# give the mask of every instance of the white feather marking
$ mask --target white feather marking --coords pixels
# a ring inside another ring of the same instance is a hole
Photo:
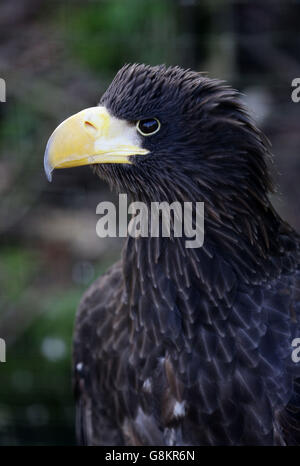
[[[84,363],[80,362],[76,364],[76,370],[79,372],[81,372],[83,368],[83,364]]]
[[[152,383],[150,378],[148,378],[144,381],[143,386],[143,390],[148,393],[151,393],[152,387]]]
[[[174,418],[178,418],[186,416],[185,415],[186,410],[185,409],[186,405],[185,401],[179,402],[177,400],[174,406],[173,413]]]

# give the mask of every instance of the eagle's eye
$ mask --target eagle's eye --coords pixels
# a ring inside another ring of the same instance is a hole
[[[146,118],[148,119],[143,119],[138,121],[136,125],[136,127],[140,134],[144,136],[149,136],[154,134],[160,130],[161,125],[158,119],[156,118]]]

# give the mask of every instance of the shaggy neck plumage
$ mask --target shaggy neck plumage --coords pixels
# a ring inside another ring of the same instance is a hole
[[[247,180],[237,185],[236,181],[211,186],[200,173],[195,173],[191,176],[170,171],[168,175],[151,173],[145,180],[145,175],[140,179],[138,174],[127,171],[123,171],[121,167],[114,167],[114,171],[108,170],[114,185],[120,180],[118,191],[129,193],[129,201],[142,201],[149,205],[152,201],[181,201],[204,201],[205,208],[204,241],[203,247],[195,249],[186,249],[185,244],[186,238],[135,238],[128,237],[124,248],[122,261],[124,282],[123,293],[123,302],[129,305],[132,330],[132,335],[143,335],[145,330],[154,343],[165,339],[167,344],[180,346],[184,343],[186,348],[190,341],[187,336],[197,331],[198,325],[217,325],[230,310],[235,298],[237,285],[259,284],[276,277],[282,270],[281,260],[274,260],[282,247],[280,231],[285,228],[269,201],[262,181],[260,190],[247,189]],[[137,338],[137,351],[140,355],[142,344]]]
[[[213,279],[206,271],[218,262],[226,263],[236,275],[246,283],[255,283],[268,278],[270,256],[278,254],[280,247],[279,229],[282,222],[271,206],[267,193],[271,185],[266,168],[266,164],[261,162],[259,157],[253,158],[254,169],[246,165],[241,175],[239,170],[227,170],[232,175],[227,177],[222,159],[209,157],[199,173],[195,170],[195,166],[185,166],[184,170],[180,171],[171,166],[169,171],[163,172],[153,169],[149,174],[139,168],[127,170],[123,166],[101,167],[100,176],[104,176],[119,192],[128,194],[131,201],[144,201],[148,206],[152,202],[204,202],[205,209],[204,238],[204,246],[198,249],[186,249],[184,244],[187,238],[178,239],[150,238],[128,241],[126,247],[138,253],[139,245],[148,250],[155,244],[156,251],[166,248],[175,254],[184,269],[189,262],[197,263],[197,269],[207,287],[213,287]]]
[[[243,269],[245,276],[249,277],[251,268],[255,268],[268,258],[269,254],[278,249],[278,231],[281,221],[271,206],[266,190],[268,180],[259,180],[257,175],[255,183],[249,178],[239,180],[233,176],[229,179],[222,180],[220,170],[213,166],[211,160],[210,173],[207,165],[203,173],[194,172],[190,175],[187,170],[180,173],[170,167],[170,171],[166,173],[152,171],[148,176],[144,173],[140,175],[137,169],[136,174],[129,171],[123,171],[122,167],[114,167],[114,171],[109,171],[111,184],[115,187],[117,179],[117,191],[128,193],[130,201],[141,201],[150,206],[151,202],[161,202],[166,201],[170,204],[175,201],[184,202],[204,202],[205,214],[205,223],[204,227],[205,235],[203,250],[195,250],[190,253],[201,257],[205,252],[209,258],[213,255],[221,256],[234,264],[240,264],[239,269]],[[183,238],[183,243],[187,238]]]

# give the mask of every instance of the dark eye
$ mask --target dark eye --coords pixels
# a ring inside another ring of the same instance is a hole
[[[149,118],[147,119],[139,120],[136,125],[136,127],[140,134],[144,136],[149,136],[154,134],[160,130],[161,125],[158,119],[154,118]]]

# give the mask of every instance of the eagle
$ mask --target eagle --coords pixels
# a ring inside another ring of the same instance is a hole
[[[204,202],[204,244],[198,248],[185,248],[185,236],[126,237],[120,260],[92,284],[82,298],[77,314],[74,335],[74,382],[77,434],[80,443],[86,445],[180,446],[211,445],[295,445],[300,443],[300,363],[292,356],[300,334],[300,302],[299,235],[277,214],[268,196],[274,189],[270,168],[271,151],[269,141],[253,122],[238,93],[223,81],[211,79],[204,74],[176,66],[127,64],[118,72],[97,106],[85,109],[63,121],[48,140],[44,160],[45,173],[50,181],[54,169],[88,165],[117,192],[127,194],[131,200],[149,205],[154,202]]]

